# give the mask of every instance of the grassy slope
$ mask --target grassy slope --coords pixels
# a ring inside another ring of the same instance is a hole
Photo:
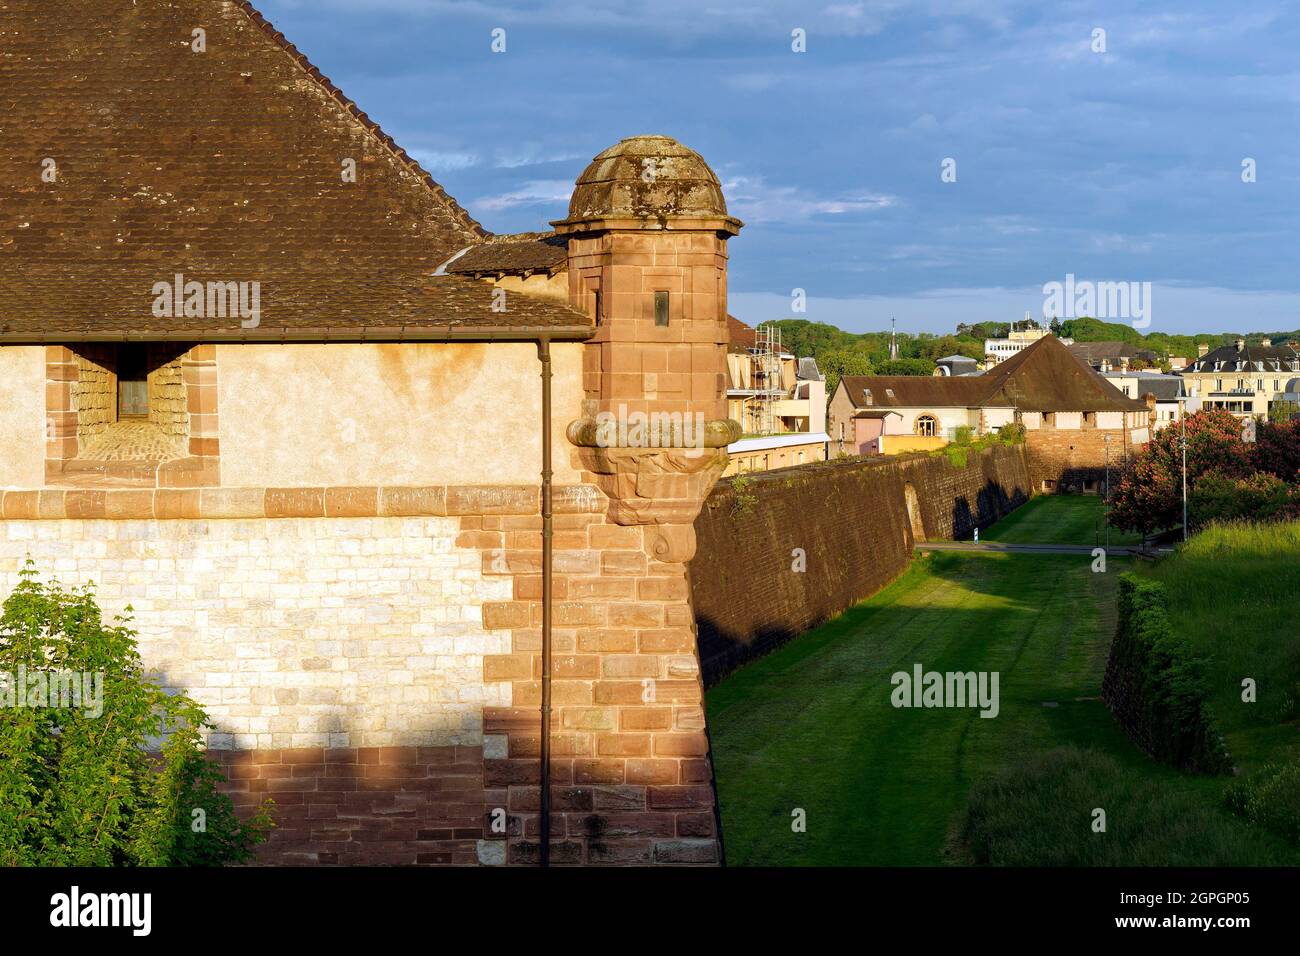
[[[1071,496],[1047,496],[1035,497],[992,527],[981,532],[981,541],[1012,543],[1043,543],[1097,546],[1105,543],[1105,505],[1100,497],[1088,495]],[[1111,528],[1109,540],[1112,546],[1140,544],[1141,536]]]
[[[1140,762],[1097,698],[1113,616],[1115,574],[1091,574],[1088,557],[936,554],[922,559],[890,587],[835,620],[744,669],[710,692],[707,701],[729,864],[941,864],[972,778],[1000,766],[1024,750],[1066,742],[1107,747]],[[1002,713],[995,719],[980,719],[976,710],[892,708],[890,674],[919,662],[928,670],[999,671]],[[790,814],[795,807],[808,811],[808,833],[791,833]]]
[[[1300,760],[1299,708],[1300,694],[1300,522],[1252,528],[1240,527],[1212,528],[1194,537],[1175,557],[1143,571],[1166,584],[1174,625],[1190,636],[1197,651],[1212,659],[1213,705],[1236,763],[1248,772],[1267,760]],[[1258,684],[1258,700],[1253,704],[1241,701],[1241,680],[1251,676]]]
[[[1245,863],[1261,860],[1257,845],[1240,839],[1219,803],[1223,780],[1187,777],[1148,761],[1121,733],[1097,697],[1114,623],[1115,573],[1091,574],[1086,560],[1069,556],[936,554],[920,559],[893,585],[834,620],[737,673],[710,692],[707,701],[729,864],[922,865],[961,860],[951,855],[970,783],[1038,752],[1065,745],[1094,748],[1171,800],[1195,799],[1223,830],[1224,853],[1248,852]],[[1216,707],[1223,710],[1229,745],[1245,767],[1299,748],[1294,720],[1287,724],[1273,711],[1236,709],[1240,671],[1276,674],[1300,675],[1295,636],[1295,595],[1300,594],[1300,524],[1279,538],[1249,542],[1225,532],[1146,572],[1169,582],[1177,622],[1214,651],[1223,667]],[[1000,670],[1002,714],[995,720],[980,719],[974,710],[895,710],[889,705],[890,674],[919,662],[928,670]],[[998,526],[999,540],[1075,542],[1097,498],[1038,498]],[[1282,692],[1275,680],[1261,679],[1261,702],[1274,709]],[[807,810],[807,833],[792,834],[789,815],[795,807]],[[1125,570],[1129,562],[1111,559],[1110,572]],[[1182,845],[1197,846],[1194,833]]]

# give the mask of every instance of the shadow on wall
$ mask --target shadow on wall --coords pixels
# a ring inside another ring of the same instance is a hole
[[[840,613],[889,584],[909,566],[915,541],[969,537],[975,527],[993,523],[1029,498],[1031,487],[1024,446],[997,446],[973,454],[965,467],[955,467],[943,456],[921,455],[834,460],[746,476],[740,487],[726,479],[714,489],[696,521],[698,550],[688,569],[697,624],[700,658],[706,687],[714,685],[726,674]]]
[[[1025,489],[1017,488],[1009,492],[1003,485],[991,483],[978,491],[976,498],[976,508],[972,509],[966,496],[958,497],[953,505],[952,520],[952,537],[956,540],[972,539],[975,527],[982,529],[990,526],[1028,500],[1029,495]]]
[[[374,746],[279,746],[233,749],[236,733],[204,704],[212,722],[206,755],[217,763],[226,779],[217,788],[231,799],[237,816],[246,820],[271,797],[274,827],[248,866],[378,865],[465,865],[505,863],[508,837],[519,837],[523,824],[519,815],[505,816],[505,831],[493,827],[492,812],[501,800],[488,800],[495,766],[506,761],[485,759],[485,744],[451,741],[482,734],[448,735],[446,725],[430,722],[409,726],[407,737],[429,741],[428,745]],[[253,721],[305,721],[330,728],[326,736],[347,740],[365,736],[365,720],[341,706],[308,705],[301,714],[281,696],[265,710],[278,715]],[[165,669],[151,668],[146,675],[168,689],[180,686]],[[538,771],[536,762],[512,769],[519,781]],[[191,696],[202,700],[204,691],[187,688]],[[482,726],[481,713],[472,716]],[[296,736],[281,730],[277,736]]]

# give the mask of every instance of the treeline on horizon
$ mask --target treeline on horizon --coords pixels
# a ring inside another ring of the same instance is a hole
[[[889,360],[890,331],[849,332],[829,324],[801,319],[785,319],[759,323],[780,328],[782,348],[798,357],[814,357],[827,379],[827,394],[833,391],[842,375],[930,375],[937,359],[952,355],[962,355],[983,361],[985,339],[1007,337],[1011,323],[987,322],[957,325],[955,334],[897,333],[899,359]],[[1053,320],[1051,328],[1058,335],[1078,342],[1121,341],[1153,351],[1162,362],[1167,355],[1195,359],[1200,343],[1212,349],[1234,342],[1239,335],[1254,345],[1267,336],[1276,344],[1300,337],[1300,331],[1247,333],[1226,332],[1185,335],[1156,332],[1146,334],[1125,323],[1112,323],[1092,318]]]

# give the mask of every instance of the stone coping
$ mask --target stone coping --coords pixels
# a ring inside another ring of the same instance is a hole
[[[630,448],[636,450],[690,450],[702,448],[724,448],[740,439],[743,427],[732,419],[716,419],[703,422],[703,427],[692,442],[688,442],[682,413],[636,413],[644,421],[636,426],[644,440],[634,446],[620,443],[620,429],[628,430],[631,426],[628,422],[620,423],[612,417],[605,419],[584,418],[573,421],[567,426],[566,435],[572,445],[588,448]]]
[[[0,520],[40,520],[93,519],[124,520],[303,518],[491,515],[495,514],[532,515],[540,513],[540,485],[432,485],[408,486],[259,487],[172,489],[53,489],[0,491]],[[595,485],[557,485],[553,490],[554,513],[601,513],[607,508],[604,496]]]

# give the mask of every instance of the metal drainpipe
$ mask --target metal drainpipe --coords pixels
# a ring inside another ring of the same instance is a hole
[[[537,344],[542,380],[542,460],[541,480],[542,550],[542,643],[540,769],[539,859],[541,867],[548,867],[550,860],[550,805],[551,651],[552,607],[552,461],[551,436],[552,398],[551,392],[552,374],[549,337],[540,337]]]

